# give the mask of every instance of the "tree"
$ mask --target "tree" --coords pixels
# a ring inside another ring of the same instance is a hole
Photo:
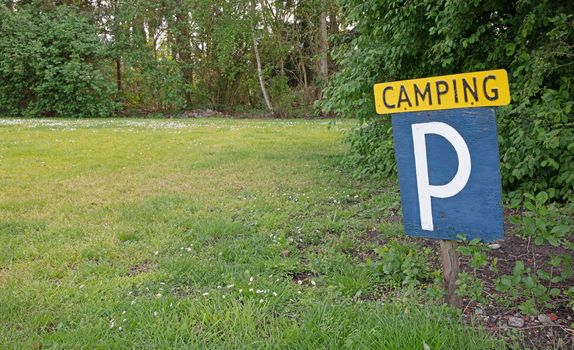
[[[0,71],[0,107],[10,114],[17,115],[23,114],[33,116],[47,115],[70,116],[107,116],[112,114],[114,110],[112,87],[102,73],[103,68],[98,64],[106,55],[105,47],[99,39],[95,27],[82,15],[75,10],[66,6],[61,6],[52,11],[39,13],[32,10],[22,9],[15,11],[5,8],[0,8]]]
[[[256,9],[256,0],[251,0],[251,12],[253,24],[252,27],[252,32],[253,48],[256,60],[258,77],[262,93],[268,110],[273,114],[273,107],[265,86],[265,85],[259,52],[256,35],[256,15],[255,17]]]
[[[166,0],[159,1],[143,0],[111,0],[107,1],[73,0],[46,1],[42,0],[5,1],[4,13],[14,16],[27,13],[37,17],[48,16],[53,18],[62,7],[77,13],[91,28],[85,35],[91,35],[102,52],[90,64],[108,88],[113,84],[116,88],[104,95],[125,110],[136,110],[145,113],[176,113],[185,108],[214,108],[218,109],[251,108],[265,108],[275,114],[296,116],[309,111],[329,77],[329,36],[336,24],[336,7],[331,0],[294,1],[276,0]],[[31,100],[37,94],[32,91],[15,92],[13,88],[6,88],[4,98],[24,96]],[[50,42],[21,40],[22,52],[33,49],[35,44],[50,46]],[[14,33],[14,29],[5,26],[0,31],[5,43]],[[16,79],[23,72],[6,72],[6,80]],[[24,29],[27,23],[13,25]],[[53,109],[48,102],[42,109]],[[30,23],[39,25],[33,17]],[[17,62],[5,62],[6,67]],[[17,108],[15,114],[24,113]]]

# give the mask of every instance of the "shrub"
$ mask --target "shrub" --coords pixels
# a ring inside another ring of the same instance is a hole
[[[380,259],[376,264],[376,268],[380,271],[384,284],[390,287],[411,286],[416,286],[422,283],[432,281],[436,274],[433,273],[428,262],[431,252],[430,248],[422,248],[418,245],[414,243],[410,244],[402,244],[392,241],[383,246],[376,248],[376,252]]]
[[[84,117],[89,116],[108,116],[114,111],[113,94],[113,86],[104,76],[98,66],[99,60],[105,56],[105,47],[99,38],[95,27],[77,11],[67,6],[60,6],[50,11],[37,13],[32,10],[11,11],[0,6],[0,75],[0,108],[9,114],[34,116],[51,115]]]
[[[498,117],[502,181],[505,192],[512,199],[521,198],[524,191],[533,193],[553,188],[556,200],[572,200],[574,189],[574,66],[571,61],[574,51],[574,3],[549,1],[436,1],[426,0],[398,4],[394,1],[364,0],[339,0],[346,22],[354,28],[350,33],[335,39],[336,48],[332,54],[340,68],[328,86],[322,106],[324,112],[362,119],[369,126],[358,129],[349,139],[351,148],[349,161],[361,169],[358,174],[388,172],[394,169],[394,158],[380,157],[391,153],[392,144],[388,124],[374,122],[373,84],[379,82],[470,71],[503,68],[508,69],[512,99],[510,107],[499,108]]]

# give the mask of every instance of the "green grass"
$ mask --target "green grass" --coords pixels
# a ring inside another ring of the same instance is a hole
[[[345,147],[341,141],[345,131],[355,124],[349,120],[330,125],[328,121],[180,120],[0,120],[0,349],[70,349],[277,348],[422,349],[425,342],[432,349],[473,349],[504,348],[503,342],[460,324],[457,313],[433,302],[423,303],[419,297],[380,300],[380,274],[352,252],[372,251],[373,245],[363,238],[373,226],[393,238],[402,233],[400,225],[380,218],[399,201],[396,188],[379,183],[353,180],[337,166]]]

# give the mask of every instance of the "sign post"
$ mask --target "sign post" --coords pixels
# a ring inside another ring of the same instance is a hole
[[[506,70],[494,70],[376,84],[374,88],[376,110],[378,114],[391,114],[403,214],[403,224],[407,235],[441,240],[441,259],[443,267],[447,303],[458,308],[462,302],[455,292],[459,267],[456,245],[457,236],[463,234],[470,240],[477,238],[484,242],[502,239],[504,235],[496,122],[495,107],[511,103]]]

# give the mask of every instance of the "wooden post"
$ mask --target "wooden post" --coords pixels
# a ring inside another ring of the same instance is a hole
[[[455,241],[440,240],[441,260],[443,268],[445,295],[445,301],[449,306],[457,308],[462,307],[462,300],[456,293],[456,283],[460,269],[459,265],[458,256],[456,249],[457,245]]]

